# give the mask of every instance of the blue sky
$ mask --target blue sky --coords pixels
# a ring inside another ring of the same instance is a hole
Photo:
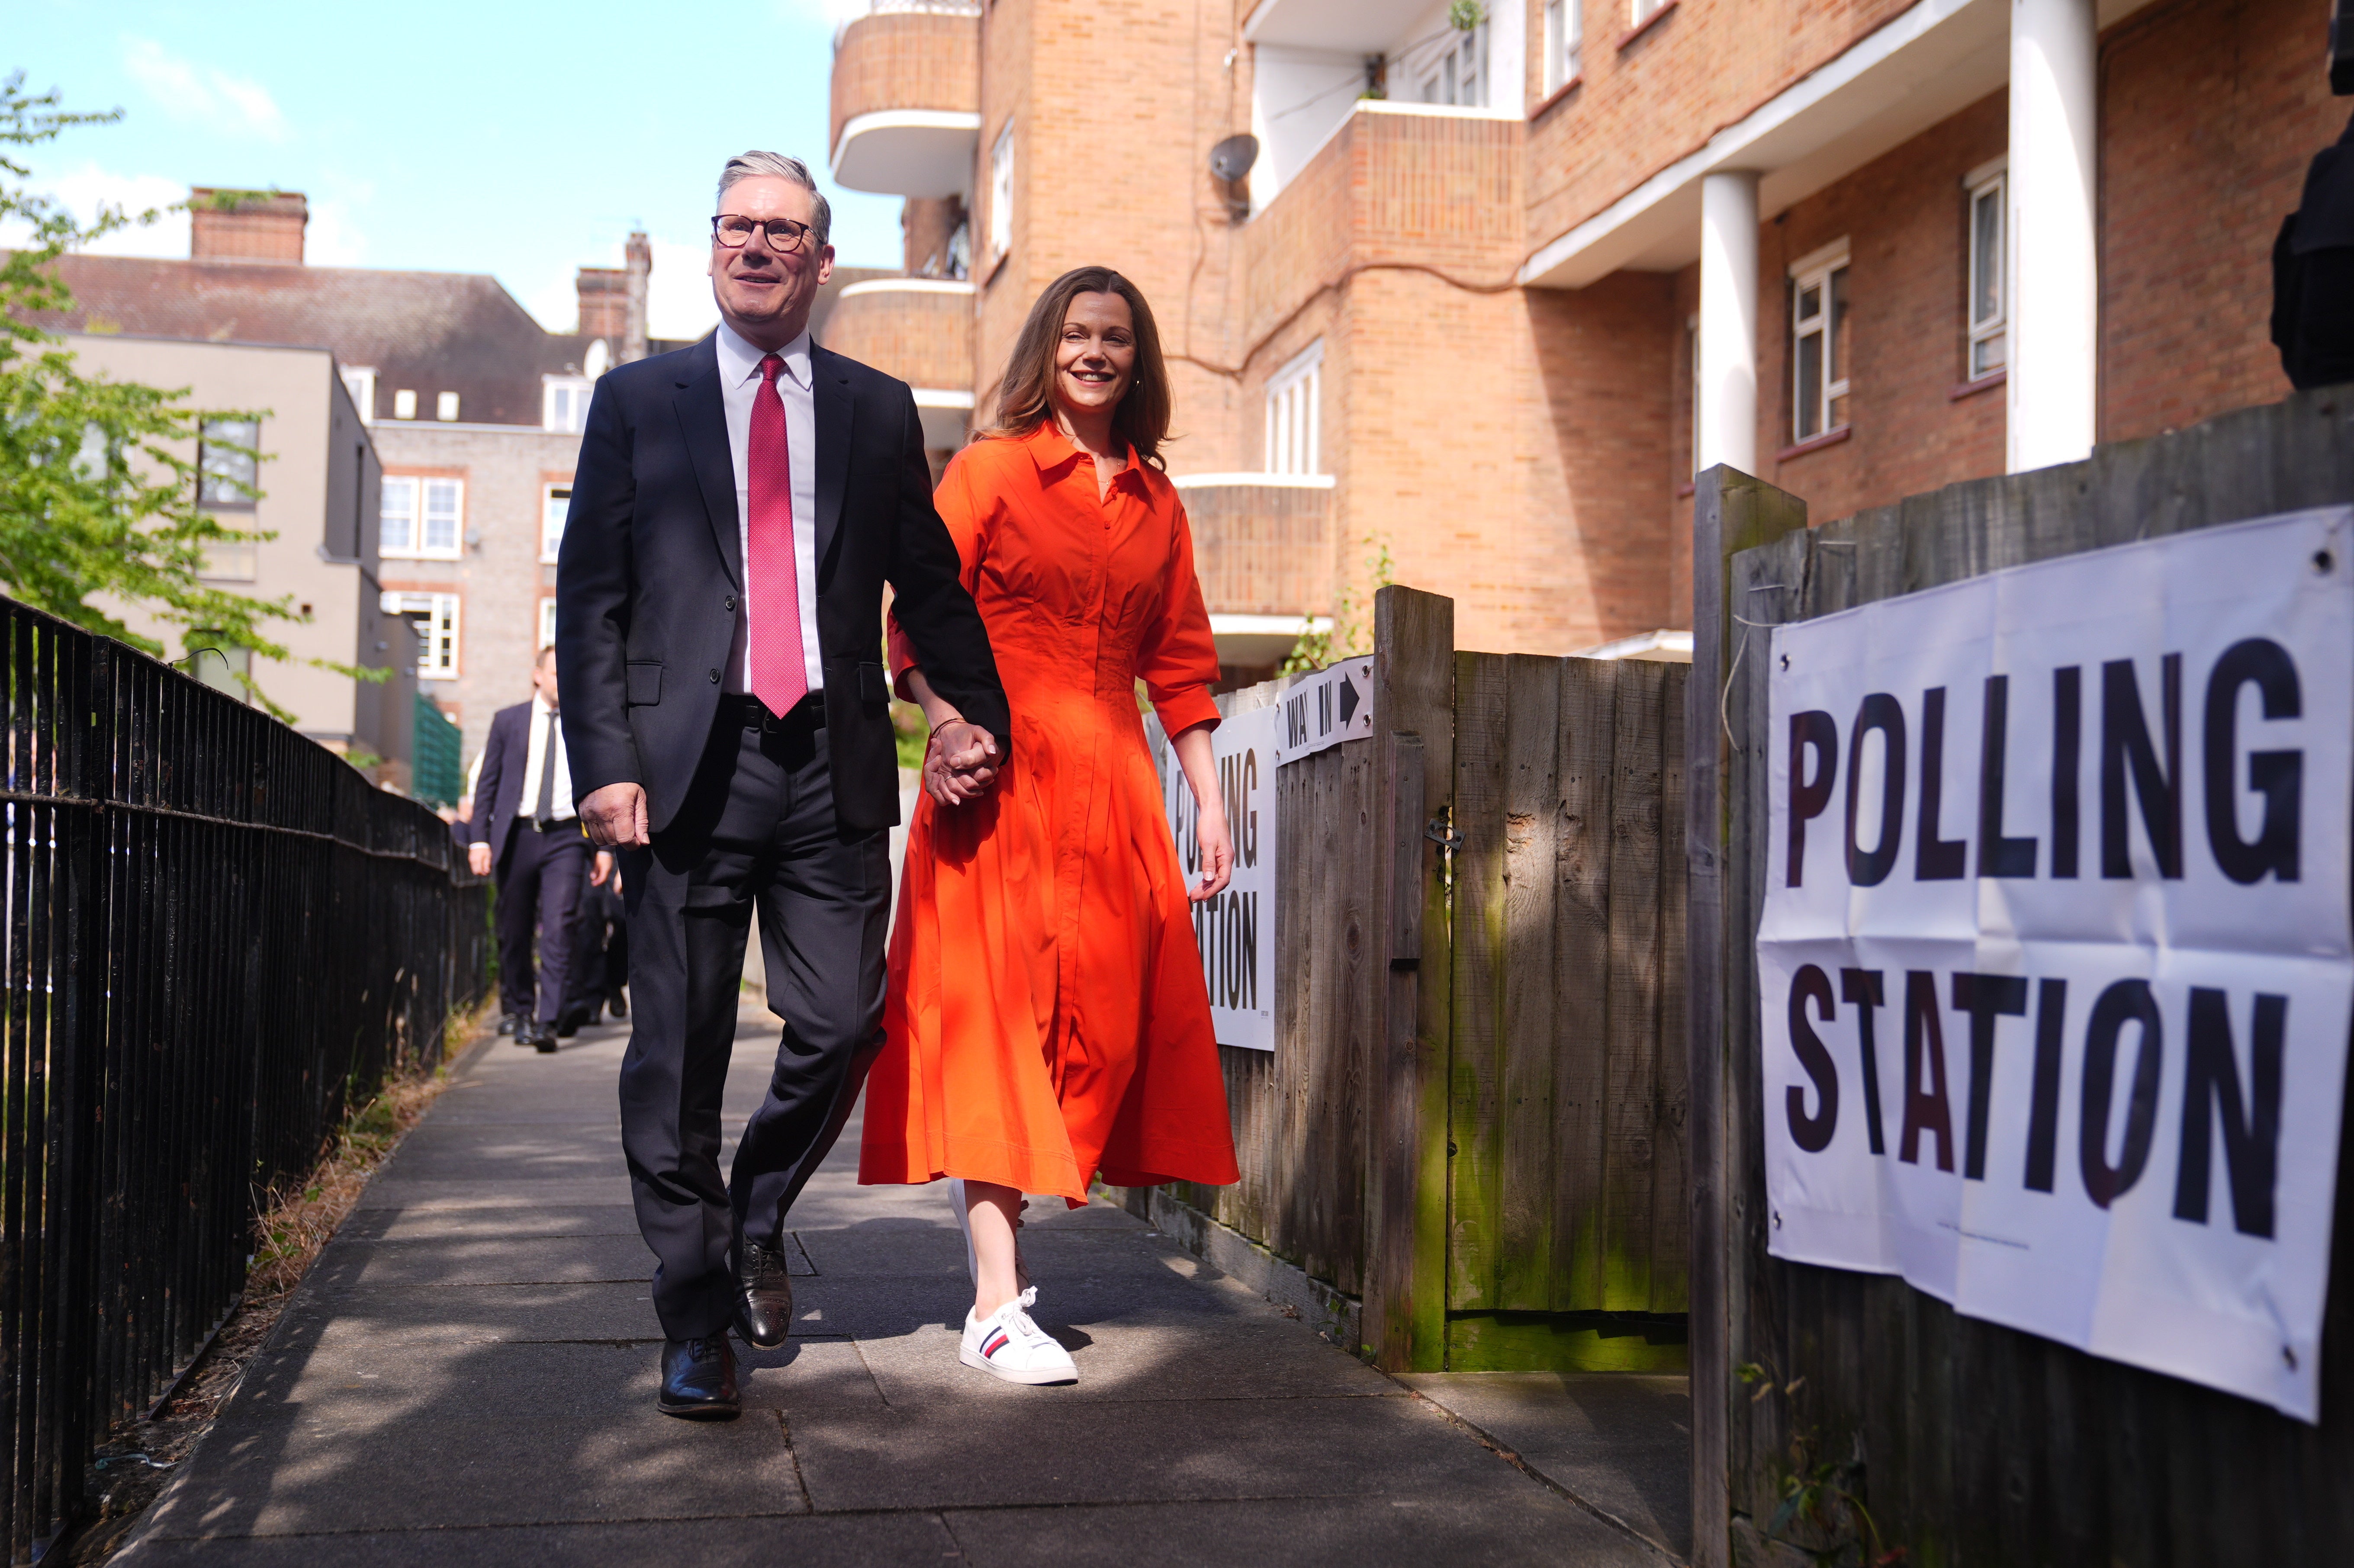
[[[120,0],[8,0],[0,73],[23,69],[28,90],[59,89],[69,109],[125,111],[118,124],[73,131],[31,155],[35,182],[85,212],[100,198],[140,208],[182,199],[192,184],[302,190],[312,205],[307,256],[313,263],[493,273],[551,330],[571,329],[575,268],[620,265],[624,235],[642,225],[655,240],[651,323],[657,336],[697,335],[716,319],[702,269],[713,182],[727,154],[758,145],[810,159],[833,204],[839,263],[896,268],[901,259],[896,199],[837,191],[823,175],[832,26],[860,0],[746,0],[738,6],[680,9],[587,2],[565,6],[425,0],[378,9],[231,0],[197,4]],[[101,247],[128,254],[186,255],[184,217]]]

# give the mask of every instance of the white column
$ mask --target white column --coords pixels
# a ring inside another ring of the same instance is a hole
[[[1702,471],[1723,462],[1749,474],[1756,474],[1756,327],[1758,317],[1758,175],[1749,171],[1707,173],[1702,186],[1702,220],[1698,340],[1698,465]]]
[[[2007,394],[2009,471],[2015,472],[2083,459],[2091,452],[2096,429],[2098,286],[2096,233],[2097,33],[2094,0],[2010,0],[2012,19],[2009,112],[2008,235],[2010,286]]]

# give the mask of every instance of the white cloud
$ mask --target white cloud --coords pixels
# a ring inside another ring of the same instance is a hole
[[[309,266],[350,267],[365,264],[367,249],[366,238],[352,216],[350,208],[338,199],[311,200],[308,205],[309,217],[305,236],[304,260]]]
[[[28,183],[32,192],[57,199],[84,226],[95,221],[101,206],[118,207],[133,217],[151,209],[163,209],[187,199],[187,188],[182,182],[154,175],[125,175],[86,164]],[[87,248],[89,253],[103,255],[185,258],[189,252],[190,217],[184,211],[165,211],[153,225],[134,225],[101,238]],[[22,244],[28,235],[23,225],[0,226],[0,245]]]
[[[126,37],[124,68],[168,115],[179,120],[207,122],[228,130],[247,132],[270,141],[282,140],[286,128],[283,116],[266,89],[257,82],[173,55],[154,40]]]

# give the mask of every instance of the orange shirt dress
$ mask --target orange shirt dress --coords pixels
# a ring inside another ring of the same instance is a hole
[[[1134,694],[1141,678],[1169,734],[1218,719],[1209,691],[1217,665],[1183,509],[1167,477],[1132,461],[1101,497],[1094,465],[1050,420],[1026,438],[977,441],[951,461],[936,497],[986,626],[1013,715],[1011,752],[993,789],[952,810],[918,797],[889,951],[885,1045],[866,1081],[861,1182],[918,1183],[951,1175],[1085,1202],[1092,1177],[1122,1185],[1238,1181],[1229,1114],[1185,887]],[[895,623],[890,650],[895,676],[916,660]]]

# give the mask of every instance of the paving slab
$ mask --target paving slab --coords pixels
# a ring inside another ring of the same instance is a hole
[[[1429,1398],[1515,1454],[1540,1474],[1631,1531],[1680,1558],[1690,1554],[1691,1533],[1690,1476],[1691,1419],[1686,1377],[1634,1373],[1445,1372],[1403,1375],[1397,1381]]]
[[[1491,1431],[1547,1397],[1538,1387],[1472,1397],[1384,1378],[1111,1204],[1034,1199],[1022,1245],[1040,1292],[1037,1318],[1078,1360],[1076,1386],[1029,1390],[960,1367],[955,1332],[971,1298],[963,1245],[944,1187],[859,1187],[854,1121],[789,1217],[796,1333],[783,1348],[739,1351],[744,1415],[708,1425],[663,1418],[652,1406],[660,1339],[612,1107],[626,1027],[599,1026],[550,1057],[498,1044],[475,1051],[321,1257],[208,1436],[168,1485],[123,1563],[175,1565],[645,1563],[1191,1564],[1255,1560],[1272,1542],[1287,1563],[1656,1563],[1670,1533],[1664,1492],[1578,1469],[1579,1443],[1526,1444]],[[771,1021],[747,1013],[726,1096],[729,1145],[759,1099],[777,1035]],[[1497,1454],[1466,1423],[1570,1478],[1549,1487]],[[1593,1432],[1665,1407],[1589,1399]]]

